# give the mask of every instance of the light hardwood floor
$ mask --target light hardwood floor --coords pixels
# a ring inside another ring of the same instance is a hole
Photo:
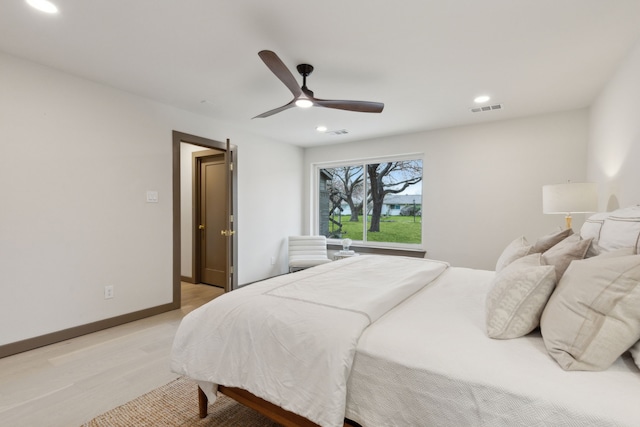
[[[195,285],[182,282],[182,309],[166,313],[12,356],[0,359],[0,426],[25,427],[43,426],[52,427],[77,427],[104,412],[167,383],[179,376],[169,371],[169,354],[175,332],[184,315],[223,293],[221,288],[204,285]]]

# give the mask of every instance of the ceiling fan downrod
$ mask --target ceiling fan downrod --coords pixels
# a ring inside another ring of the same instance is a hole
[[[306,64],[300,64],[296,66],[299,73],[303,78],[303,82],[302,89],[305,90],[309,91],[309,90],[306,85],[306,78],[313,72],[314,68],[312,65]]]

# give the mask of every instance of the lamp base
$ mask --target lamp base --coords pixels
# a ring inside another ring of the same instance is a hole
[[[566,227],[567,229],[571,229],[572,227],[572,218],[570,214],[567,214],[565,218],[566,223]]]

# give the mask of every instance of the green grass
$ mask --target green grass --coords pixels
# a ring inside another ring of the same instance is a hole
[[[413,216],[390,216],[381,218],[380,228],[381,232],[367,232],[367,241],[380,242],[392,242],[421,244],[421,217],[416,217],[414,222]],[[341,219],[343,225],[341,238],[349,238],[355,241],[363,241],[363,219],[360,215],[358,222],[349,222],[349,216],[343,216]],[[330,231],[337,232],[337,226],[330,226]],[[370,215],[367,220],[370,221],[371,217]],[[370,224],[367,223],[367,230]],[[338,221],[337,216],[334,220]]]

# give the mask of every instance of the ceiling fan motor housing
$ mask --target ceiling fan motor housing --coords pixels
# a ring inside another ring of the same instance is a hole
[[[301,64],[297,65],[297,67],[298,72],[304,77],[305,77],[311,74],[314,69],[315,68],[311,65],[307,64]]]

